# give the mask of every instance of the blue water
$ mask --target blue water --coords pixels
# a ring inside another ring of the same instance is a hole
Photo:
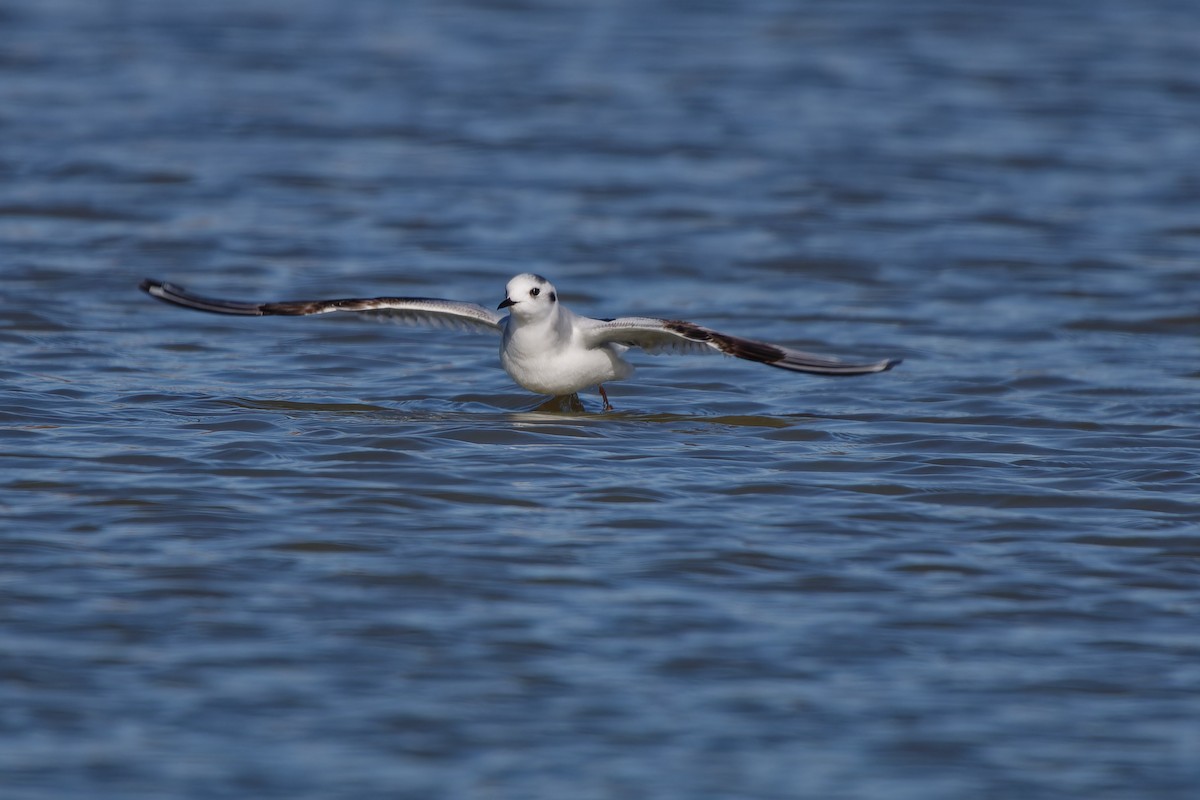
[[[0,790],[4,798],[965,798],[1192,798],[1200,781],[1200,45],[1194,3],[741,2],[358,2],[5,0],[0,6]],[[349,315],[297,319],[216,317],[167,307],[135,289],[149,275],[211,295],[260,300],[373,295],[445,296],[496,306],[512,273],[545,273],[580,314],[673,316],[819,353],[905,360],[894,372],[848,380],[800,376],[721,358],[636,357],[638,375],[607,387],[616,412],[546,410],[499,369],[495,339],[376,325]]]

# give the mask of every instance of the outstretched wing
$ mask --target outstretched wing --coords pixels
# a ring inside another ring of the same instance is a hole
[[[902,359],[887,359],[866,363],[850,363],[837,359],[793,350],[777,345],[725,334],[686,321],[639,317],[629,317],[610,320],[593,320],[583,333],[585,341],[592,346],[610,343],[642,348],[649,353],[707,353],[716,352],[790,371],[829,375],[859,375],[886,371],[900,363]]]
[[[340,311],[357,312],[407,325],[500,333],[502,316],[477,304],[432,298],[400,297],[387,297],[364,299],[340,299],[262,303],[244,302],[209,298],[194,294],[174,284],[145,279],[140,285],[141,289],[156,298],[172,304],[207,312],[232,315],[257,316],[275,315],[300,316]]]

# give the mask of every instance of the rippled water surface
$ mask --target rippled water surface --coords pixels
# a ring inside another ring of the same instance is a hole
[[[1191,798],[1200,778],[1200,42],[1193,2],[738,2],[122,2],[8,0],[0,5],[0,772],[5,798],[1009,798]],[[637,358],[638,376],[609,388],[616,412],[545,409],[499,370],[493,339],[376,325],[348,315],[301,319],[216,317],[157,304],[135,289],[142,276],[166,278],[203,293],[262,300],[376,294],[456,297],[494,306],[514,272],[546,273],[580,313],[669,315],[822,353],[906,359],[893,373],[836,381],[716,358]]]

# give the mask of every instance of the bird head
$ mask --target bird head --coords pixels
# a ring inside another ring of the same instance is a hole
[[[523,319],[536,319],[547,315],[552,312],[557,303],[557,293],[554,286],[544,277],[530,273],[524,273],[511,278],[506,287],[506,297],[496,308],[501,309],[508,308],[511,315]]]

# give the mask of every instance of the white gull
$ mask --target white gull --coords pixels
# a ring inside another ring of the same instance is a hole
[[[206,298],[164,281],[144,280],[140,287],[155,298],[192,309],[222,314],[252,316],[301,316],[339,311],[358,312],[407,324],[501,334],[500,361],[507,374],[521,387],[541,395],[570,396],[581,390],[597,386],[606,410],[613,410],[602,383],[630,378],[635,368],[623,358],[629,348],[638,347],[649,353],[720,353],[790,371],[835,376],[871,374],[892,369],[901,359],[886,359],[864,363],[853,363],[726,334],[687,321],[646,317],[598,319],[577,315],[560,303],[554,285],[539,275],[524,273],[511,278],[506,287],[506,295],[495,311],[472,303],[424,297],[390,297],[256,303]],[[496,313],[507,308],[508,315]]]

